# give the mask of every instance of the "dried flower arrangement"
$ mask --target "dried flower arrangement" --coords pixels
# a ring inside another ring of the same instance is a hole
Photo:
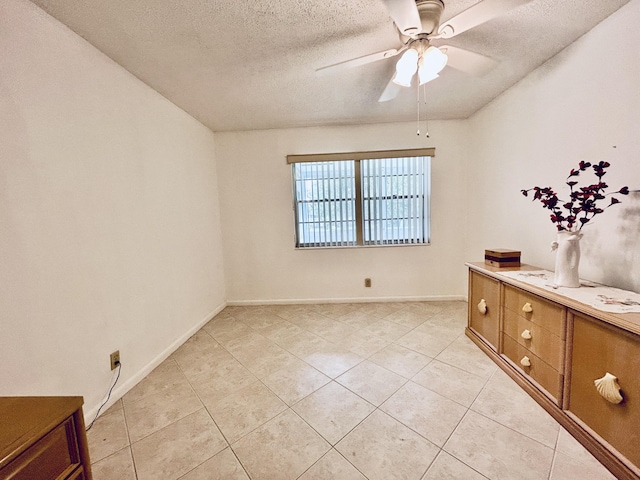
[[[610,164],[601,160],[598,164],[581,161],[576,169],[572,169],[565,183],[570,187],[570,201],[565,202],[559,199],[555,191],[550,187],[541,188],[537,186],[527,190],[520,190],[524,196],[528,196],[529,192],[533,191],[533,201],[538,200],[542,203],[544,208],[551,210],[550,219],[556,226],[558,231],[578,231],[596,215],[602,213],[607,208],[621,202],[615,197],[611,196],[609,204],[603,208],[597,206],[597,202],[606,198],[606,196],[615,194],[628,195],[629,189],[626,185],[615,192],[604,193],[609,186],[601,180]],[[591,166],[599,182],[589,185],[576,188],[578,182],[570,179],[578,176],[585,171]]]

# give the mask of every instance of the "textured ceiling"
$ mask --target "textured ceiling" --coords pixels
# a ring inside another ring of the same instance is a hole
[[[381,104],[377,100],[394,71],[395,60],[390,59],[316,78],[315,69],[356,57],[400,46],[398,35],[383,4],[375,0],[31,0],[154,89],[215,131],[263,129],[302,126],[410,121],[416,118],[416,90],[405,88],[395,100]],[[434,41],[435,45],[448,44],[481,53],[500,61],[499,67],[478,79],[447,67],[436,80],[427,84],[427,110],[430,119],[465,119],[625,4],[628,0],[533,0],[502,16],[448,40]],[[478,0],[445,0],[444,21],[474,4]]]

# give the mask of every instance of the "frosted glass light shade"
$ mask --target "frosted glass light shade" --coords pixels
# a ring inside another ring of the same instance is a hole
[[[421,59],[422,61],[422,66],[427,69],[434,74],[437,74],[446,66],[448,59],[447,55],[438,48],[431,45],[423,54]]]
[[[418,68],[418,53],[416,50],[409,48],[398,61],[396,65],[396,74],[394,77],[393,82],[399,85],[407,87],[411,86],[411,83],[413,76]]]

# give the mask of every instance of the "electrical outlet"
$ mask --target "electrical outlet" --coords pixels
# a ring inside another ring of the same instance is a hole
[[[368,288],[371,287],[371,279],[369,278],[365,278],[364,282],[364,286]]]
[[[120,355],[119,350],[116,351],[110,354],[110,362],[111,370],[115,370],[120,363]]]

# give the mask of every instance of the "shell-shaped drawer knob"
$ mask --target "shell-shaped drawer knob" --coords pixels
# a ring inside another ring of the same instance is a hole
[[[487,313],[487,305],[485,299],[481,299],[477,306],[479,312],[484,315],[485,314]]]
[[[532,337],[530,330],[526,329],[521,333],[521,337],[526,340],[530,340]]]
[[[532,306],[529,302],[525,303],[521,310],[526,313],[531,313],[533,310]]]
[[[524,356],[520,361],[520,364],[524,367],[529,367],[532,365],[528,356]]]
[[[603,377],[595,380],[594,384],[599,394],[608,401],[614,404],[618,404],[622,402],[623,398],[620,392],[620,388],[617,377],[607,372]]]

